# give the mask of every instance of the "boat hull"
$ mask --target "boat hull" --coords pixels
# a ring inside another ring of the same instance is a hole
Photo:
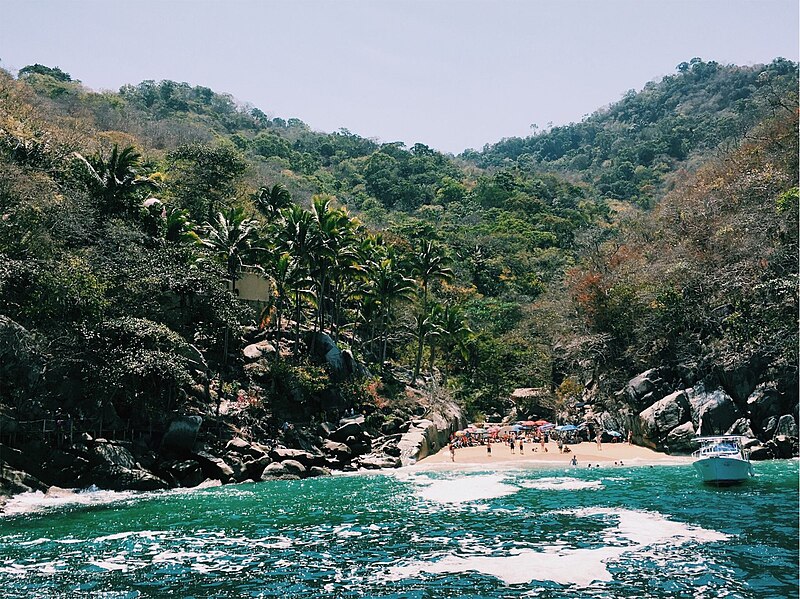
[[[753,471],[752,466],[749,461],[743,459],[737,458],[717,456],[712,456],[696,460],[693,465],[704,482],[721,485],[730,484],[734,484],[742,482],[753,476]]]

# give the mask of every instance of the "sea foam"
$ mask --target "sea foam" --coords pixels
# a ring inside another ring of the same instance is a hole
[[[497,475],[482,475],[480,476],[470,476],[451,479],[418,479],[414,481],[420,486],[417,494],[425,499],[441,503],[455,504],[496,498],[513,494],[519,491],[520,487],[504,483],[504,477]]]
[[[671,520],[661,514],[653,512],[612,508],[589,508],[556,512],[581,518],[600,516],[614,523],[604,531],[604,539],[617,543],[626,539],[630,544],[626,546],[615,545],[589,549],[568,547],[563,544],[544,545],[534,549],[511,549],[508,555],[490,555],[497,552],[487,547],[472,547],[472,554],[447,555],[437,560],[412,562],[389,568],[387,580],[399,580],[418,577],[422,573],[439,574],[475,571],[497,578],[508,584],[520,584],[535,581],[549,581],[560,584],[584,587],[596,582],[610,582],[613,578],[607,564],[626,554],[646,550],[654,545],[668,543],[673,546],[691,542],[714,542],[726,540],[729,536],[719,532]]]

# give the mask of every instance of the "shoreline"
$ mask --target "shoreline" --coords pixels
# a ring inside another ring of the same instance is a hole
[[[599,451],[595,442],[584,442],[568,446],[571,453],[559,453],[556,442],[546,444],[547,452],[542,452],[539,443],[525,443],[524,453],[520,454],[517,446],[513,454],[507,444],[499,443],[492,444],[492,456],[487,455],[486,445],[460,448],[455,450],[455,460],[451,461],[450,450],[446,446],[436,453],[419,460],[407,468],[415,470],[452,470],[494,467],[505,469],[517,467],[534,468],[538,466],[588,469],[590,463],[593,468],[604,467],[667,465],[683,465],[691,463],[691,457],[668,455],[645,447],[623,443],[604,443]],[[574,455],[577,461],[577,465],[570,464]]]

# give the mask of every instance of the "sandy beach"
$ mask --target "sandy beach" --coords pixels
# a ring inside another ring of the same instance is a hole
[[[493,442],[491,456],[487,455],[486,446],[467,447],[456,449],[455,461],[451,461],[450,451],[447,447],[417,462],[414,469],[453,469],[461,467],[484,466],[494,465],[505,468],[515,465],[529,467],[539,464],[551,466],[558,464],[569,466],[574,455],[577,460],[577,466],[586,468],[590,465],[614,466],[614,461],[625,465],[674,464],[686,463],[691,459],[685,456],[670,456],[644,447],[622,443],[603,443],[600,450],[595,442],[583,442],[579,444],[569,445],[570,453],[560,454],[556,443],[552,441],[545,445],[548,451],[544,452],[538,443],[524,443],[524,452],[520,454],[518,444],[512,454],[508,444]]]

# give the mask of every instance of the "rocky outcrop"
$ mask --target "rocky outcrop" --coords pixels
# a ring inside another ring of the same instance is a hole
[[[691,420],[691,408],[685,391],[678,391],[663,398],[644,410],[639,415],[639,428],[638,435],[644,444],[654,448],[662,448],[666,446],[667,437],[672,430],[681,425]]]
[[[397,445],[400,451],[400,458],[402,465],[410,465],[430,454],[434,453],[441,448],[438,441],[439,437],[439,432],[432,420],[422,419],[412,421],[408,431],[401,438]]]
[[[732,399],[721,387],[708,392],[704,384],[700,383],[687,392],[689,402],[691,406],[692,420],[695,424],[699,435],[715,435],[724,434],[742,415],[737,408]]]
[[[215,456],[205,451],[198,451],[193,453],[193,457],[200,465],[205,477],[214,480],[218,480],[224,484],[231,481],[234,476],[234,471],[223,459]]]
[[[8,496],[13,494],[36,491],[46,491],[49,487],[38,479],[23,471],[15,469],[10,466],[5,462],[0,462],[0,496]]]

